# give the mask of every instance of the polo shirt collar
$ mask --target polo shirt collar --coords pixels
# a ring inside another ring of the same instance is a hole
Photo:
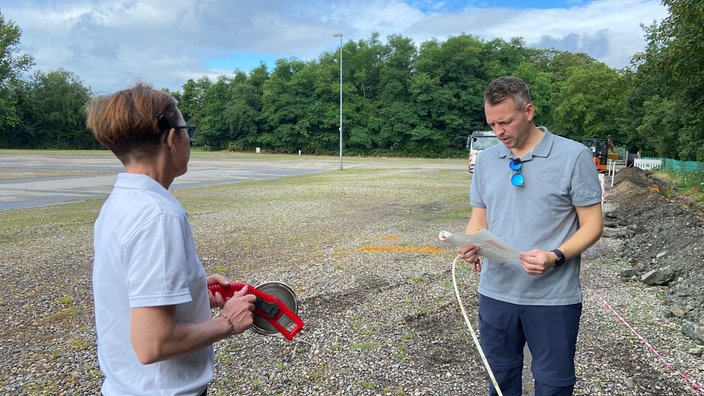
[[[124,172],[120,172],[117,176],[114,186],[117,187],[143,189],[158,194],[169,199],[174,199],[172,194],[154,179],[149,176],[142,174],[136,174]]]
[[[543,136],[538,144],[532,151],[532,152],[521,158],[521,162],[529,161],[534,157],[548,157],[551,151],[554,141],[554,135],[549,132],[548,128],[544,126],[541,126],[537,128],[544,132],[544,136]],[[509,149],[505,146],[501,145],[498,156],[502,158],[509,158],[513,159],[515,158]]]

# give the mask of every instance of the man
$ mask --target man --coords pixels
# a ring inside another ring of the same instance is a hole
[[[485,118],[502,143],[484,150],[477,159],[470,189],[471,216],[466,233],[473,233],[482,228],[487,229],[521,251],[520,260],[502,263],[485,260],[480,277],[479,325],[482,347],[503,395],[522,395],[523,352],[526,341],[531,352],[536,396],[551,395],[571,395],[575,384],[574,359],[579,322],[581,314],[580,254],[600,238],[603,227],[601,200],[602,193],[591,151],[585,145],[551,134],[546,127],[536,127],[533,122],[534,108],[527,85],[518,77],[501,77],[490,83],[485,90]],[[474,262],[478,253],[478,246],[465,246],[457,250],[467,262]],[[489,394],[497,395],[494,385],[490,383]]]

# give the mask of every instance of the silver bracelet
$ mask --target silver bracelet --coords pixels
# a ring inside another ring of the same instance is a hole
[[[225,315],[221,312],[220,312],[218,316],[223,318],[226,319],[232,330],[231,335],[233,335],[237,332],[236,331],[234,324],[231,319],[231,318]]]

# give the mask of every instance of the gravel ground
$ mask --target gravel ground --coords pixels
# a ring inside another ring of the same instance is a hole
[[[254,285],[267,281],[283,281],[296,290],[306,328],[292,341],[248,332],[216,344],[216,372],[209,394],[217,395],[484,395],[487,383],[484,368],[455,300],[451,274],[453,252],[437,240],[439,230],[462,231],[468,218],[468,177],[464,161],[368,161],[360,159],[347,162],[347,169],[315,175],[176,191],[177,196],[189,210],[198,250],[208,272],[219,272]],[[0,232],[0,307],[2,311],[0,393],[28,395],[97,395],[102,377],[97,364],[91,290],[92,224],[103,201],[90,201],[39,208],[5,211]],[[584,309],[576,361],[578,376],[575,395],[678,395],[699,394],[685,378],[699,382],[704,375],[704,360],[691,351],[698,345],[680,332],[683,318],[673,317],[663,302],[663,288],[620,279],[620,270],[633,264],[628,252],[633,249],[633,237],[603,238],[583,259]],[[463,264],[457,274],[463,302],[476,329],[477,275]],[[622,211],[629,200],[620,203],[616,194],[607,196],[606,212]],[[637,332],[637,337],[613,312]]]

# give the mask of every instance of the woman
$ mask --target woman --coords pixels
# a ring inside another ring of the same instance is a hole
[[[134,87],[106,96],[94,98],[88,106],[87,124],[98,141],[110,149],[124,165],[125,172],[118,174],[113,190],[103,206],[94,228],[94,257],[93,282],[99,363],[105,378],[102,387],[102,395],[204,395],[213,373],[214,358],[213,343],[246,330],[252,325],[255,296],[243,289],[226,302],[219,293],[211,294],[206,286],[213,283],[230,284],[222,275],[207,276],[196,252],[187,212],[168,190],[175,178],[186,173],[195,128],[186,125],[173,97],[139,82]],[[211,318],[211,308],[222,308],[219,316]]]

